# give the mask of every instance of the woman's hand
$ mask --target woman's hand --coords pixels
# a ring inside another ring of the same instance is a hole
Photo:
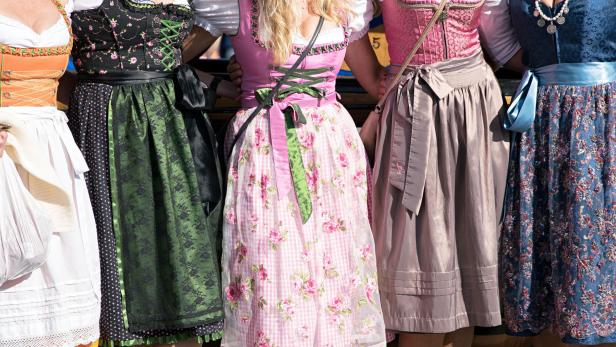
[[[6,144],[8,137],[8,131],[4,130],[0,130],[0,158],[3,156]]]
[[[241,88],[242,76],[242,70],[240,65],[237,61],[235,57],[236,56],[232,56],[227,66],[227,71],[229,75],[229,77],[232,83],[239,89]]]
[[[239,100],[240,95],[240,91],[239,90],[232,82],[225,80],[221,80],[218,86],[216,91],[217,95],[224,97],[231,98],[229,99]]]
[[[207,86],[211,86],[212,84],[216,84],[216,88],[215,93],[218,96],[224,97],[237,100],[240,94],[238,89],[230,82],[226,80],[221,80],[216,78],[219,83],[213,83],[215,76],[200,70],[196,70],[199,78],[201,82]]]

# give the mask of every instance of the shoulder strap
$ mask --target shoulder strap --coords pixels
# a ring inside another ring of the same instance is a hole
[[[441,0],[439,5],[431,19],[422,32],[397,74],[384,95],[385,96],[389,94],[393,88],[395,88],[402,78],[404,76],[405,72],[413,58],[425,40],[427,36],[433,27],[437,20],[439,20],[447,3],[447,0]],[[385,97],[382,97],[377,106],[380,110],[385,100]]]
[[[324,23],[324,17],[321,16],[313,34],[308,44],[290,69],[282,77],[270,92],[267,96],[267,100],[272,100],[277,94],[281,87],[285,84],[302,62],[308,55],[315,43]],[[265,107],[265,103],[261,102],[255,109],[243,124],[237,132],[230,147],[229,155],[231,154],[232,150],[239,139],[252,121]]]

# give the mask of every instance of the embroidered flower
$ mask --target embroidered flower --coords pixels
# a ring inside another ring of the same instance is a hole
[[[296,306],[290,298],[285,298],[287,299],[280,300],[277,305],[278,310],[282,316],[284,320],[288,321],[292,319],[295,314],[295,308]]]
[[[262,146],[264,138],[263,131],[261,128],[257,127],[255,130],[254,137],[254,146],[258,148]]]
[[[365,291],[366,297],[370,303],[375,303],[375,299],[374,296],[377,290],[377,287],[375,279],[371,277],[369,277],[367,282],[365,286]]]
[[[261,198],[263,202],[267,201],[268,189],[269,180],[269,176],[265,175],[263,175],[262,174],[260,183],[261,193]]]
[[[260,151],[258,152],[265,155],[269,154],[270,145],[269,144],[266,137],[265,132],[259,127],[255,129],[254,138],[254,146]]]
[[[242,276],[237,276],[224,290],[226,299],[232,310],[237,309],[239,302],[242,298],[248,299],[251,292],[253,291],[254,281],[250,278],[243,279]]]
[[[314,143],[315,138],[315,134],[312,132],[303,132],[299,134],[298,139],[301,146],[305,148],[312,148]]]
[[[337,174],[332,180],[332,183],[335,188],[339,191],[343,192],[346,186],[346,178],[345,176],[341,174]]]
[[[314,124],[318,131],[318,128],[322,123],[324,119],[323,114],[322,116],[321,112],[313,112],[310,116]]]
[[[315,279],[311,278],[306,281],[303,284],[301,288],[302,293],[309,296],[315,295],[317,292],[317,284]]]
[[[341,167],[345,168],[349,166],[349,162],[348,158],[346,154],[342,152],[340,152],[338,156],[338,161],[341,166]]]
[[[345,326],[345,322],[342,316],[344,315],[348,315],[352,313],[351,309],[345,304],[344,300],[340,297],[334,297],[327,306],[327,310],[330,316],[330,323],[338,326],[338,328],[342,330]]]
[[[257,267],[257,265],[253,265],[252,267],[252,271],[255,273],[256,273],[258,279],[262,281],[266,281],[268,277],[268,273],[263,264],[259,264]]]
[[[225,217],[228,223],[232,225],[235,225],[237,221],[235,211],[231,208],[229,208],[225,214]]]
[[[372,249],[370,244],[368,244],[363,247],[362,247],[360,251],[361,255],[361,258],[364,262],[369,259],[369,258],[372,254]]]
[[[327,219],[323,224],[323,231],[326,233],[330,234],[341,231],[346,231],[345,223],[344,220],[331,217],[327,216],[326,212],[324,215]]]
[[[281,242],[283,242],[286,238],[286,233],[282,233],[279,229],[272,229],[269,234],[269,242],[270,246],[273,250],[277,250]]]
[[[230,181],[235,182],[237,181],[239,176],[238,177],[238,172],[236,168],[235,167],[231,167],[229,170],[229,172],[228,177]]]
[[[245,259],[248,252],[248,251],[247,247],[243,244],[239,242],[238,242],[236,246],[236,251],[238,255],[238,263],[242,263],[244,259]]]
[[[254,346],[257,347],[273,347],[273,345],[271,345],[271,339],[267,337],[263,331],[259,331],[257,334],[257,341],[256,341]]]
[[[355,148],[354,143],[354,138],[352,134],[350,132],[346,131],[345,130],[344,137],[346,147],[351,149]]]
[[[308,186],[311,191],[315,191],[316,189],[319,177],[319,173],[317,168],[315,166],[312,170],[308,170],[306,173],[307,183]]]
[[[259,224],[259,218],[257,214],[253,212],[253,213],[250,214],[250,216],[248,220],[249,226],[250,231],[254,233],[257,231],[257,228]]]
[[[323,268],[325,273],[325,277],[329,279],[335,278],[339,275],[334,265],[333,264],[331,257],[328,253],[324,257],[324,263]]]
[[[323,288],[320,288],[316,280],[312,277],[304,273],[299,273],[301,274],[296,274],[292,277],[293,285],[295,289],[302,297],[306,299],[314,296],[321,293],[323,290]]]
[[[354,174],[353,178],[353,182],[355,186],[362,186],[366,184],[366,175],[364,171],[360,170],[359,170]]]

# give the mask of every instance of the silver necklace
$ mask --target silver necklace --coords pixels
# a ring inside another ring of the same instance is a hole
[[[539,27],[545,27],[548,22],[547,29],[548,34],[555,34],[557,30],[557,26],[553,23],[555,22],[559,25],[563,25],[566,21],[564,16],[569,13],[569,5],[568,7],[569,0],[565,0],[559,12],[553,17],[549,17],[545,15],[541,8],[540,0],[535,0],[535,5],[534,16],[539,18],[537,23]]]

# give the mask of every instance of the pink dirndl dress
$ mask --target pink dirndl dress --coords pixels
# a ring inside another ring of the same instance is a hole
[[[223,346],[385,346],[385,334],[379,296],[373,240],[367,207],[368,183],[365,153],[355,125],[348,112],[336,101],[335,80],[343,61],[348,38],[343,42],[316,46],[301,65],[295,78],[283,87],[285,97],[277,98],[268,111],[264,111],[253,120],[230,153],[228,183],[223,230],[222,278],[225,295],[225,332]],[[272,87],[285,69],[294,63],[304,47],[295,47],[294,53],[281,68],[273,68],[271,56],[258,39],[258,24],[250,19],[258,18],[251,0],[240,0],[241,23],[238,34],[232,39],[237,59],[243,69],[242,110],[236,115],[227,135],[227,145],[235,138],[238,130],[251,114],[265,88]]]

